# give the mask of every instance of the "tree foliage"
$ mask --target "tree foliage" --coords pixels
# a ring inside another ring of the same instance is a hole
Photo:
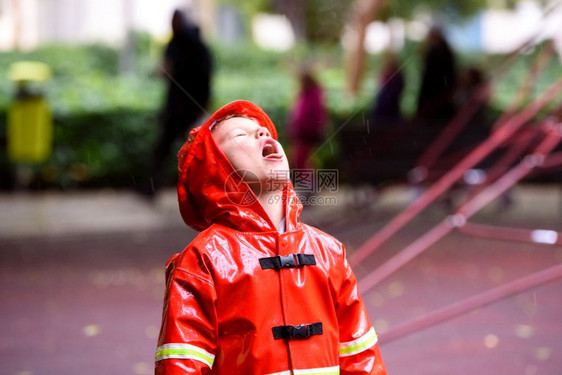
[[[219,4],[231,5],[237,8],[243,15],[247,16],[251,16],[257,13],[262,12],[270,12],[274,11],[273,4],[273,0],[219,0]]]
[[[422,11],[432,14],[441,14],[449,19],[456,20],[461,20],[472,16],[488,6],[489,0],[465,0],[461,1],[447,0],[389,0],[384,13],[384,17],[398,17],[407,19],[411,19],[417,12]]]
[[[235,6],[246,16],[250,17],[258,12],[274,12],[286,15],[296,31],[298,38],[308,41],[323,42],[336,42],[341,35],[344,25],[347,21],[350,9],[354,2],[349,0],[220,0],[221,3]],[[432,14],[440,14],[448,19],[456,21],[468,18],[490,5],[490,0],[387,0],[387,5],[383,14],[383,19],[394,17],[399,17],[407,19],[411,19],[417,12],[422,11]],[[502,7],[513,7],[519,0],[498,0],[495,4]]]
[[[306,39],[310,41],[321,42],[337,42],[341,36],[342,30],[347,20],[351,4],[351,1],[333,0],[306,0],[307,22],[307,32]]]

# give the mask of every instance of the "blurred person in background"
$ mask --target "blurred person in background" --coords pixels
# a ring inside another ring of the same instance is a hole
[[[199,28],[188,19],[184,12],[176,9],[172,18],[172,29],[173,35],[165,50],[163,63],[161,67],[161,75],[167,82],[167,96],[160,117],[161,132],[153,153],[153,158],[151,168],[151,184],[140,191],[149,197],[153,196],[161,183],[162,166],[171,153],[173,142],[181,136],[184,141],[188,132],[194,125],[201,115],[205,114],[209,102],[212,68],[210,52],[201,39]]]
[[[491,120],[486,118],[487,114],[487,107],[491,94],[491,89],[486,76],[481,68],[474,66],[470,66],[465,69],[461,70],[458,77],[457,84],[452,100],[454,107],[457,111],[463,108],[471,99],[478,103],[479,107],[478,111],[472,116],[468,127],[481,126],[491,127]]]
[[[313,148],[323,140],[325,130],[327,121],[327,115],[323,97],[323,89],[308,69],[303,69],[299,74],[299,81],[300,89],[293,106],[287,126],[287,136],[291,144],[291,153],[290,158],[292,169],[303,169],[312,168],[313,166],[310,160]]]
[[[371,118],[374,128],[379,129],[384,129],[390,126],[397,126],[402,120],[400,105],[402,94],[404,87],[404,78],[399,66],[399,62],[395,54],[388,50],[383,57],[383,66],[379,76],[379,91],[375,101],[373,109],[371,114]]]
[[[456,82],[456,64],[454,55],[441,29],[435,27],[431,29],[426,38],[423,49],[423,68],[420,88],[417,101],[417,109],[416,118],[422,121],[423,124],[432,126],[442,124],[453,115],[454,111],[452,100]]]

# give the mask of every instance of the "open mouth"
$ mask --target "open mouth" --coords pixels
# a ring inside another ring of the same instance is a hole
[[[266,140],[262,148],[262,156],[265,158],[276,158],[274,159],[282,158],[282,154],[278,151],[277,144],[272,140]]]

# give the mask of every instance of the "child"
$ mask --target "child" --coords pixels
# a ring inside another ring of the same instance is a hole
[[[236,101],[219,109],[200,127],[193,130],[179,153],[179,169],[178,198],[182,217],[187,224],[201,232],[186,249],[169,260],[166,270],[167,284],[161,330],[156,356],[156,374],[163,374],[386,374],[377,343],[377,338],[357,289],[355,278],[347,262],[344,246],[332,237],[299,221],[302,206],[296,197],[289,179],[287,158],[277,139],[276,129],[266,114],[255,104],[245,101]]]

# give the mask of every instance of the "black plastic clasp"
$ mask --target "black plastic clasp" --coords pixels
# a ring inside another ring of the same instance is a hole
[[[292,268],[296,266],[298,266],[298,261],[295,256],[292,253],[291,255],[283,256],[277,256],[280,262],[280,267],[283,268]]]
[[[290,254],[285,256],[279,256],[263,258],[260,258],[259,261],[262,269],[275,269],[292,268],[306,266],[312,266],[316,265],[316,262],[314,254]]]
[[[280,326],[272,327],[272,332],[275,339],[305,339],[317,335],[322,335],[323,333],[322,322],[316,322],[318,323],[307,324]]]
[[[308,327],[310,326],[306,324],[300,324],[302,325],[292,326],[293,325],[288,326],[289,336],[289,337],[294,338],[305,338],[310,337],[309,331]]]

